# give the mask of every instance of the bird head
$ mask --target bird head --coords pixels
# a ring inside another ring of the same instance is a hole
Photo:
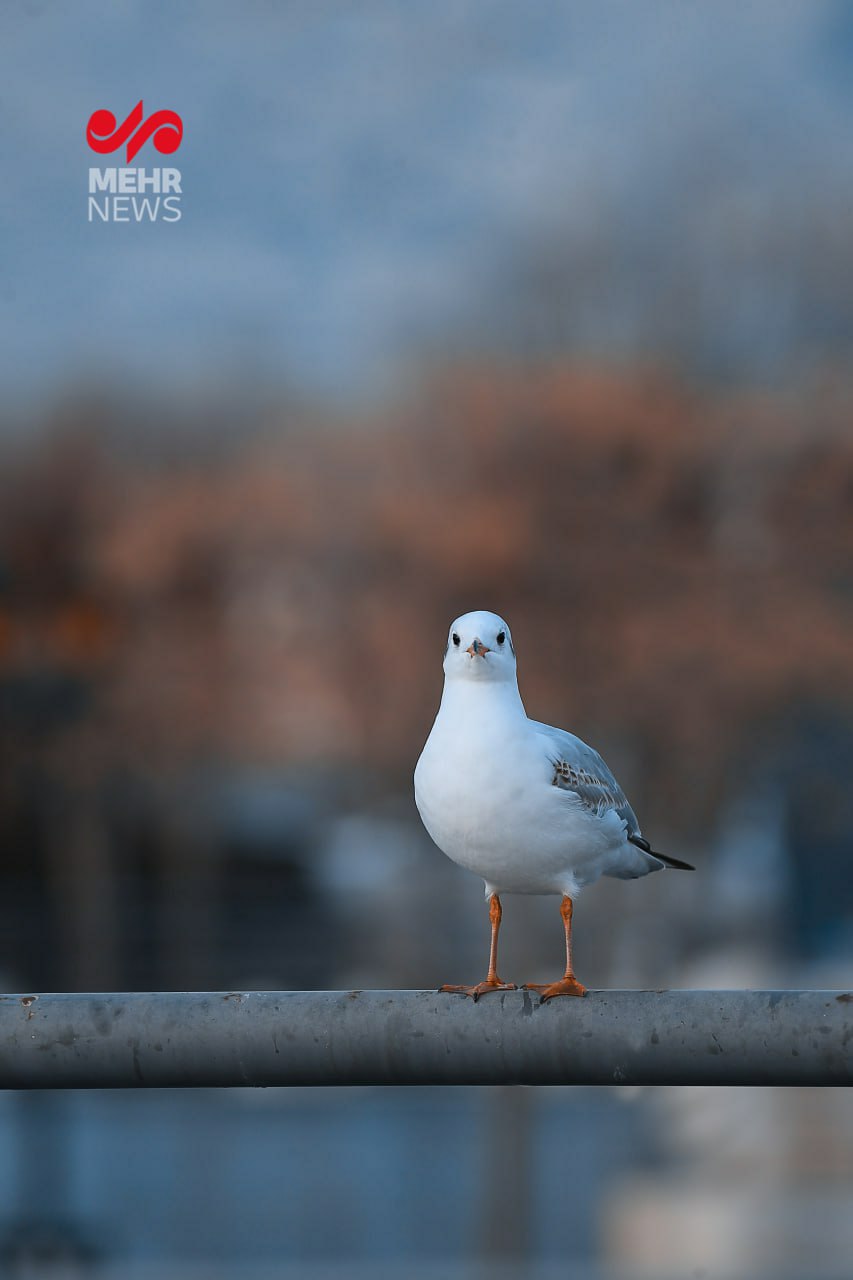
[[[458,617],[450,627],[444,659],[444,670],[448,679],[459,679],[514,682],[516,677],[516,660],[509,627],[501,617],[489,611],[474,611]]]

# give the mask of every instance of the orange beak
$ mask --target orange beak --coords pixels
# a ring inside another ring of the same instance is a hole
[[[467,648],[467,653],[473,657],[478,656],[484,657],[486,653],[490,651],[488,647],[482,644],[479,640],[475,638],[471,645]]]

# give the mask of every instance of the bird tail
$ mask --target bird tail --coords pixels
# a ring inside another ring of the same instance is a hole
[[[683,861],[653,850],[649,842],[637,833],[629,833],[626,838],[636,846],[662,862],[666,867],[688,871],[694,871],[695,867]]]

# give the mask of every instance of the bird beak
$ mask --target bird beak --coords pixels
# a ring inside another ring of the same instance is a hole
[[[484,657],[486,653],[490,651],[488,647],[482,644],[476,637],[467,650],[467,653],[473,657],[476,656]]]

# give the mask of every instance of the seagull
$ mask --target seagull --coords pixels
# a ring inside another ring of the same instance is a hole
[[[443,663],[445,678],[440,708],[414,772],[415,800],[422,820],[433,841],[451,860],[483,877],[492,932],[487,978],[475,985],[443,985],[439,991],[461,993],[476,1000],[488,992],[514,990],[516,984],[503,982],[497,974],[498,935],[502,916],[501,894],[560,895],[566,947],[566,969],[562,978],[549,984],[524,984],[525,988],[539,993],[541,1002],[560,996],[584,996],[587,990],[575,977],[572,956],[572,906],[580,891],[604,875],[626,880],[668,867],[693,871],[690,865],[654,851],[642,834],[635,814],[616,779],[600,755],[573,733],[528,719],[518,688],[515,651],[509,625],[491,611],[474,611],[457,618],[450,627]]]

